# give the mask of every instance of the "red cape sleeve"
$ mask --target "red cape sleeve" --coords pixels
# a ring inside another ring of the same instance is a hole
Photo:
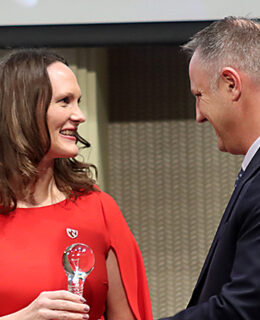
[[[111,247],[114,251],[116,255],[121,275],[122,280],[130,307],[137,320],[153,320],[149,290],[142,256],[139,248],[118,206],[112,197],[103,192],[98,192],[101,199],[106,226],[108,230],[111,242]]]

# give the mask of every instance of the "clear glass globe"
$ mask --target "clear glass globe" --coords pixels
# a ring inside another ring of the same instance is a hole
[[[75,293],[82,296],[83,295],[84,283],[87,277],[93,269],[94,267],[95,260],[93,251],[90,247],[85,244],[79,243],[75,243],[66,248],[63,254],[63,258],[62,260],[64,269],[67,275],[68,281],[68,291]]]

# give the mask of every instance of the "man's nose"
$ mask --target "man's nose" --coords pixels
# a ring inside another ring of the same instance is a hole
[[[200,108],[196,105],[196,120],[199,124],[200,123],[207,121],[207,120],[202,112],[201,112]]]

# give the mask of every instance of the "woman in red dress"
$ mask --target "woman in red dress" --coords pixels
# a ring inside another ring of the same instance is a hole
[[[81,93],[76,77],[62,57],[48,51],[37,49],[25,49],[9,54],[0,63],[0,236],[0,319],[6,320],[81,319],[152,320],[151,305],[143,261],[139,248],[116,203],[109,195],[98,189],[92,176],[92,166],[74,159],[78,152],[78,142],[89,145],[77,132],[78,125],[85,121],[85,117],[79,107]],[[95,267],[86,280],[82,297],[67,291],[67,278],[62,265],[62,255],[65,249],[73,243],[84,243],[91,247],[95,256]]]

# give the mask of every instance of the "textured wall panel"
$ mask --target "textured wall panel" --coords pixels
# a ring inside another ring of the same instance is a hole
[[[109,191],[118,202],[141,248],[146,267],[155,318],[173,314],[186,306],[212,240],[218,223],[232,191],[235,177],[240,168],[241,158],[218,152],[215,132],[208,123],[198,125],[195,121],[193,101],[189,93],[189,85],[187,75],[187,63],[176,47],[167,46],[163,47],[144,47],[114,48],[110,50],[110,94],[109,153]]]

